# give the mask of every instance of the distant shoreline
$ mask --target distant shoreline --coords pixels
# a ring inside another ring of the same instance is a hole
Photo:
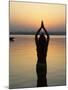
[[[11,35],[36,35],[34,34],[8,34]],[[51,35],[55,35],[60,36],[58,35],[65,36],[67,35],[65,34],[48,34]]]
[[[13,35],[35,35],[37,33],[35,32],[26,32],[28,33],[24,32],[11,32],[8,34]],[[49,35],[66,35],[66,32],[49,32]]]

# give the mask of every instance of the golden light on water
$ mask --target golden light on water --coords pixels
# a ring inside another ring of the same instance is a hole
[[[13,87],[17,87],[15,86],[21,87],[19,86],[24,87],[25,84],[25,87],[28,87],[29,85],[36,86],[37,80],[36,68],[37,60],[37,54],[36,50],[35,39],[33,35],[24,35],[20,36],[12,35],[15,37],[15,41],[14,42],[10,42],[10,59],[9,64],[10,62],[9,68],[10,66],[9,70],[10,68],[10,86]],[[65,85],[65,64],[66,66],[65,59],[65,37],[60,37],[56,36],[52,37],[51,35],[49,44],[48,48],[47,57],[46,62],[47,60],[47,82],[49,86],[52,85],[52,86],[57,85]],[[33,82],[35,83],[32,83]]]

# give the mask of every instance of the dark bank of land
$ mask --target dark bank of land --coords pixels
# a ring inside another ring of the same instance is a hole
[[[35,35],[37,33],[35,32],[11,32],[8,34],[13,35]],[[66,32],[49,32],[50,35],[66,35]]]

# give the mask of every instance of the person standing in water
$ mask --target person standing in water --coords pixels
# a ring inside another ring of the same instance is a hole
[[[35,36],[36,49],[37,53],[37,63],[36,67],[37,77],[37,87],[47,86],[47,80],[46,76],[47,72],[47,65],[46,60],[48,47],[49,41],[50,38],[48,33],[44,26],[43,21],[41,22],[41,26],[37,32]],[[42,31],[39,37],[38,36],[40,32],[42,29],[43,29],[45,33],[45,35]],[[46,38],[45,36],[46,33]]]

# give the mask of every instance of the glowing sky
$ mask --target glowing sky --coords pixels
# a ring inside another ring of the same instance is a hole
[[[47,28],[49,32],[65,32],[65,5],[61,4],[48,4],[44,3],[46,4],[42,3],[33,3],[17,2],[10,2],[10,32],[18,32],[16,31],[21,32],[19,31],[24,32],[36,32],[39,27],[40,27],[41,21],[42,19],[44,22],[44,24],[46,28]]]

